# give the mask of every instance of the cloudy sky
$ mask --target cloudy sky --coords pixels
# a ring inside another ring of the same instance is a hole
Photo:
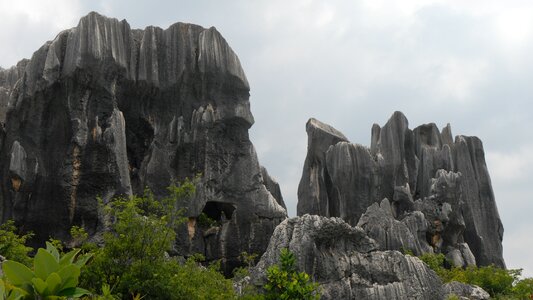
[[[291,215],[296,215],[296,194],[307,146],[305,124],[309,117],[314,117],[339,129],[353,142],[369,145],[371,124],[376,123],[383,125],[395,110],[404,111],[413,128],[420,124],[434,122],[440,127],[450,122],[454,134],[477,135],[483,140],[499,211],[505,228],[504,255],[509,268],[523,267],[525,276],[533,276],[533,238],[529,230],[533,229],[533,200],[529,188],[533,181],[533,81],[533,2],[514,0],[501,1],[485,0],[456,1],[416,0],[389,1],[379,0],[315,1],[311,0],[223,1],[50,0],[0,0],[0,66],[7,68],[23,58],[27,58],[47,40],[53,39],[58,32],[76,25],[80,17],[94,10],[111,17],[127,20],[134,29],[154,25],[165,28],[176,21],[196,23],[205,27],[216,26],[239,56],[251,86],[251,102],[256,121],[250,132],[261,162],[280,183]]]

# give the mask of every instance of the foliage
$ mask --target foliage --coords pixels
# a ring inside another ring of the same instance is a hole
[[[442,278],[447,278],[448,274],[448,271],[444,266],[446,260],[445,255],[441,253],[437,254],[429,253],[423,253],[419,258],[425,263],[433,270]],[[447,280],[443,279],[443,281],[448,282],[452,280]]]
[[[533,278],[524,278],[526,279],[518,280],[512,289],[512,293],[516,298],[517,299],[531,299],[533,294]]]
[[[63,255],[60,255],[58,249],[50,243],[47,243],[47,249],[39,248],[33,260],[33,270],[18,262],[11,260],[5,261],[2,265],[6,280],[0,284],[2,288],[3,296],[9,299],[57,299],[62,297],[71,298],[78,298],[90,292],[77,286],[81,268],[84,266],[91,257],[91,254],[79,255],[79,250],[73,250]]]
[[[18,235],[16,232],[17,230],[14,224],[14,221],[10,220],[0,226],[0,254],[4,256],[5,259],[19,262],[27,266],[30,266],[32,262],[28,255],[29,252],[34,250],[30,247],[25,246],[26,242],[34,235],[32,233],[28,233],[24,235]]]
[[[224,277],[219,271],[219,264],[216,263],[206,268],[199,265],[193,258],[190,258],[182,265],[174,263],[169,266],[173,265],[175,272],[170,279],[170,285],[174,288],[173,291],[172,299],[231,299],[235,298],[232,282]]]
[[[243,267],[238,267],[233,270],[233,273],[234,281],[242,280],[243,279],[250,274],[249,269],[253,267],[255,263],[255,261],[258,256],[258,254],[254,253],[250,254],[246,252],[241,252],[241,254],[239,257],[241,261],[244,265]]]
[[[200,227],[204,228],[208,228],[220,226],[220,224],[215,220],[211,218],[206,214],[202,212],[198,217],[198,223]]]
[[[113,293],[121,298],[142,297],[149,299],[225,299],[234,298],[231,281],[224,278],[217,268],[216,264],[207,268],[201,267],[198,262],[206,259],[201,255],[195,255],[182,264],[175,258],[169,258],[167,252],[172,249],[176,237],[175,229],[188,219],[183,217],[184,211],[178,207],[184,207],[195,192],[195,183],[188,180],[179,185],[174,185],[169,188],[169,196],[157,201],[153,194],[147,189],[142,197],[134,196],[128,199],[121,198],[115,199],[105,206],[104,211],[114,222],[111,226],[111,231],[104,234],[104,247],[96,250],[94,260],[82,274],[82,281],[94,291],[99,293],[102,286],[101,294],[110,294],[109,286],[113,286]]]
[[[444,282],[456,281],[479,286],[489,293],[493,297],[499,299],[530,299],[533,294],[533,278],[520,279],[521,269],[508,270],[492,266],[494,265],[481,267],[471,266],[464,268],[455,267],[449,268],[445,268],[445,256],[442,254],[435,254],[427,253],[420,256],[420,259],[425,262],[428,266],[438,274]]]
[[[83,227],[76,226],[72,226],[70,230],[70,234],[72,238],[72,240],[74,244],[78,244],[80,245],[87,241],[89,235],[88,234]]]
[[[296,259],[293,253],[285,248],[281,250],[280,257],[280,264],[271,266],[267,270],[267,282],[264,287],[266,291],[265,299],[319,299],[318,284],[311,282],[308,274],[304,272],[298,272],[295,265]]]

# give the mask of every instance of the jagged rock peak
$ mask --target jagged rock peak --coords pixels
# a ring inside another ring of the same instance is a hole
[[[187,73],[196,72],[200,74],[220,74],[229,80],[238,82],[235,86],[248,91],[249,84],[237,56],[214,26],[207,29],[197,25],[182,23],[176,23],[165,29],[148,25],[144,30],[131,29],[127,21],[107,17],[93,12],[81,18],[77,26],[61,32],[51,41],[42,46],[33,56],[25,70],[26,82],[30,87],[26,91],[32,93],[56,81],[61,75],[67,76],[79,68],[106,68],[117,67],[124,68],[126,78],[138,81],[144,81],[157,86],[167,86],[175,84]],[[45,79],[46,83],[39,81],[40,77]]]
[[[477,137],[458,136],[453,140],[449,123],[440,132],[435,123],[424,124],[411,130],[407,119],[402,112],[394,112],[383,128],[374,123],[371,130],[372,135],[370,148],[348,142],[344,135],[331,127],[313,119],[308,122],[308,150],[298,191],[298,215],[311,214],[339,217],[353,225],[360,224],[380,245],[381,249],[397,250],[404,248],[419,253],[435,251],[445,253],[455,265],[468,265],[472,264],[505,266],[502,254],[503,227],[500,220],[484,156],[483,145]],[[387,214],[388,210],[373,203],[381,203],[392,210],[392,215]]]
[[[105,225],[95,197],[100,196],[106,203],[116,196],[142,194],[145,187],[149,187],[157,197],[166,196],[168,185],[201,174],[195,199],[186,204],[188,221],[180,231],[173,254],[185,255],[200,252],[210,260],[221,259],[224,270],[228,272],[238,264],[241,252],[263,253],[274,228],[287,216],[278,184],[261,167],[247,131],[254,122],[250,109],[248,83],[237,56],[214,26],[208,29],[193,24],[177,23],[166,29],[150,26],[143,30],[131,29],[129,23],[92,12],[81,19],[76,27],[63,31],[36,51],[30,60],[21,61],[16,67],[0,71],[0,98],[7,107],[5,126],[0,133],[0,222],[13,218],[20,227],[36,233],[35,246],[52,236],[59,239],[69,239],[68,230],[73,225],[83,226],[91,235],[103,232]],[[218,226],[206,229],[197,220],[203,214],[217,221]]]

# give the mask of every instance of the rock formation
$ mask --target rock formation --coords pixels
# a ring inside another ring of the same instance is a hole
[[[252,272],[252,283],[259,285],[265,282],[265,270],[270,266],[279,262],[280,248],[287,248],[292,252],[297,254],[297,268],[309,274],[320,286],[322,299],[445,299],[446,294],[439,277],[420,260],[414,256],[404,255],[397,251],[379,251],[377,242],[367,236],[363,228],[351,226],[339,218],[328,218],[315,215],[303,215],[305,216],[288,219],[283,222],[276,228],[266,252]]]
[[[13,219],[26,230],[34,231],[39,242],[50,237],[68,239],[68,230],[73,225],[82,225],[91,235],[102,229],[96,196],[108,203],[114,196],[141,193],[146,185],[158,196],[164,195],[170,183],[201,174],[197,196],[188,206],[189,221],[177,248],[182,254],[201,251],[210,259],[222,259],[224,265],[231,267],[242,251],[262,254],[276,225],[286,217],[279,188],[260,166],[253,146],[248,137],[248,130],[254,122],[249,103],[249,85],[237,56],[214,27],[207,29],[191,24],[177,23],[166,29],[149,26],[143,30],[131,29],[128,23],[93,13],[81,18],[77,27],[62,32],[35,52],[31,59],[22,61],[15,67],[0,71],[0,119],[6,123],[1,136],[0,171],[2,175],[0,209],[1,221]],[[195,220],[202,212],[219,222],[220,226],[203,230]]]
[[[502,254],[503,227],[499,217],[481,142],[477,137],[458,136],[453,140],[449,124],[440,132],[435,124],[421,125],[413,130],[409,129],[406,116],[396,111],[384,126],[373,124],[370,148],[350,143],[339,131],[312,118],[307,122],[308,150],[298,191],[298,215],[313,214],[342,218],[353,226],[357,224],[377,241],[381,250],[410,250],[417,254],[428,252],[444,252],[452,263],[459,266],[475,264],[505,266]]]

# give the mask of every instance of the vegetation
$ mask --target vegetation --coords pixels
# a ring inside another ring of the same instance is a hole
[[[308,299],[319,299],[317,284],[310,281],[309,274],[295,270],[295,256],[286,249],[282,249],[279,265],[270,266],[267,271],[268,282],[264,287],[265,294],[258,293],[258,288],[250,284],[244,284],[239,296],[235,293],[232,280],[225,278],[220,271],[220,261],[206,265],[204,256],[198,254],[186,259],[168,256],[175,242],[176,229],[187,220],[181,207],[186,207],[195,190],[195,183],[187,180],[183,183],[169,187],[169,197],[157,200],[148,189],[141,197],[119,198],[101,206],[106,216],[108,231],[103,235],[104,247],[99,247],[88,241],[89,235],[82,227],[73,226],[70,231],[72,239],[67,243],[52,239],[46,243],[46,249],[39,249],[33,259],[28,255],[33,249],[24,245],[32,234],[18,235],[12,221],[0,226],[0,251],[8,260],[3,263],[4,277],[0,282],[0,299],[79,299],[115,300],[120,299]],[[241,260],[245,266],[234,271],[234,281],[242,280],[249,275],[249,270],[257,260],[257,254],[241,253]],[[219,226],[217,222],[203,214],[200,226],[208,227]],[[62,251],[77,247],[66,254]]]
[[[198,219],[198,223],[200,227],[204,228],[208,228],[220,226],[219,222],[211,218],[206,214],[202,212],[199,216]]]
[[[47,249],[39,249],[33,260],[33,269],[13,260],[7,260],[2,265],[5,276],[6,282],[0,281],[0,298],[15,299],[56,299],[60,297],[71,298],[77,298],[90,293],[87,290],[77,287],[81,268],[85,265],[90,258],[92,254],[79,255],[79,250],[74,250],[61,256],[56,248],[51,243],[47,243]]]
[[[30,247],[25,246],[27,240],[31,238],[34,235],[31,233],[19,236],[16,232],[16,228],[13,221],[10,220],[0,226],[0,253],[5,259],[20,262],[26,266],[30,266],[32,262],[30,258],[28,257],[28,253],[34,249]]]
[[[186,181],[182,184],[169,187],[169,196],[163,199],[156,200],[151,192],[147,190],[142,197],[134,196],[128,199],[116,199],[109,204],[105,206],[105,211],[114,222],[112,230],[104,235],[105,246],[95,251],[94,260],[82,274],[82,282],[95,291],[106,292],[100,287],[113,286],[113,293],[123,298],[132,295],[140,295],[149,299],[228,299],[235,298],[231,281],[225,278],[218,270],[218,265],[214,264],[206,268],[200,265],[201,258],[197,256],[187,259],[184,263],[180,263],[177,259],[168,257],[167,252],[171,250],[176,236],[175,229],[187,220],[183,216],[183,209],[178,209],[179,206],[184,207],[195,192],[195,184],[191,181]]]
[[[304,272],[297,272],[295,265],[295,258],[294,254],[285,248],[281,250],[280,257],[280,264],[271,266],[267,270],[267,284],[263,287],[266,291],[265,299],[319,299],[320,295],[318,291],[318,284],[311,282],[308,274]]]
[[[489,293],[494,299],[531,299],[533,295],[533,278],[520,279],[521,269],[513,270],[507,270],[493,266],[480,267],[472,266],[465,268],[454,267],[450,268],[445,267],[446,260],[444,254],[435,254],[427,253],[420,256],[420,259],[425,262],[428,266],[438,274],[444,282],[456,281],[479,286]]]

